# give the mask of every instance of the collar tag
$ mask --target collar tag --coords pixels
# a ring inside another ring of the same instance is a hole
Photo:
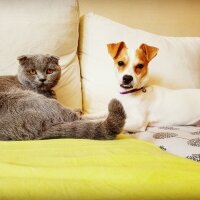
[[[144,93],[146,93],[146,88],[143,88],[142,91]]]

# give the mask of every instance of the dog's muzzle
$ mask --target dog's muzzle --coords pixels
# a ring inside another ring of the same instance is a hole
[[[133,86],[131,82],[133,81],[133,77],[130,75],[124,75],[122,78],[122,84],[120,84],[121,87],[125,89],[129,89],[134,87]]]

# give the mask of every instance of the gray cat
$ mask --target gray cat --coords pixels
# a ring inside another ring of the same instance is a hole
[[[110,102],[108,108],[109,112],[107,118],[103,121],[95,122],[86,120],[82,120],[78,114],[70,109],[63,107],[56,99],[46,97],[54,97],[54,92],[52,95],[52,87],[56,85],[60,77],[58,58],[48,55],[36,55],[34,56],[25,56],[19,57],[20,66],[18,76],[4,76],[0,77],[0,140],[28,140],[41,139],[64,138],[107,139],[114,139],[119,132],[120,132],[124,125],[126,117],[124,110],[120,102],[114,99]],[[45,73],[48,74],[58,73],[54,81],[49,81],[50,86],[42,84],[50,80],[48,76],[40,77],[44,73],[40,73],[38,69],[45,69],[42,71],[47,72],[48,68],[51,68],[46,66],[51,66],[53,71],[52,73]],[[33,79],[28,74],[35,75]],[[46,79],[45,81],[39,79]]]
[[[0,91],[4,90],[5,91],[10,88],[13,84],[18,88],[27,90],[31,90],[44,95],[51,98],[56,98],[56,95],[52,88],[57,84],[60,78],[61,74],[61,68],[58,63],[59,59],[60,58],[50,55],[24,55],[19,57],[18,56],[19,63],[19,67],[17,76],[10,76],[2,77],[1,76],[0,81],[2,85]]]

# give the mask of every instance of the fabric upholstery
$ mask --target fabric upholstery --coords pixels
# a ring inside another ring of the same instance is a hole
[[[160,48],[158,54],[149,64],[149,71],[151,79],[150,84],[156,84],[167,87],[176,89],[183,88],[200,88],[200,37],[166,37],[153,34],[140,30],[131,28],[115,22],[109,19],[91,13],[84,16],[81,21],[80,40],[79,50],[82,76],[83,100],[83,105],[85,113],[95,113],[107,109],[108,101],[115,96],[117,84],[113,61],[111,57],[108,53],[106,44],[122,41],[126,43],[128,48],[135,49],[139,47],[143,43]]]
[[[56,89],[58,100],[65,105],[75,108],[81,108],[82,101],[81,96],[80,70],[77,55],[78,36],[79,16],[78,4],[77,0],[63,0],[51,1],[53,0],[37,1],[14,0],[10,1],[0,1],[0,24],[1,28],[0,35],[1,40],[0,57],[0,75],[13,75],[17,73],[18,64],[17,57],[26,54],[52,54],[61,57],[60,62],[62,69],[62,77],[60,82]]]

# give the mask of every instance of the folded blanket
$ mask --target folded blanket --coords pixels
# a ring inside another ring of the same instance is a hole
[[[82,200],[111,199],[119,200],[134,199],[160,199],[196,199],[200,198],[200,163],[171,155],[152,144],[131,138],[121,138],[113,141],[101,141],[73,139],[67,139],[39,141],[11,142],[0,142],[0,199],[54,199],[58,200],[63,199],[78,199]]]

